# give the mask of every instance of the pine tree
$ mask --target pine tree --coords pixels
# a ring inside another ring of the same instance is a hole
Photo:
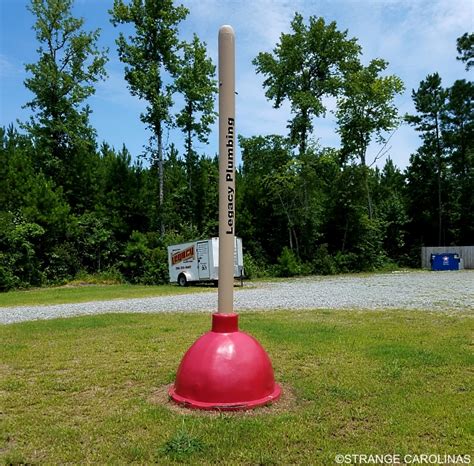
[[[436,177],[437,207],[437,243],[439,246],[443,244],[444,200],[443,186],[446,178],[446,152],[442,137],[442,120],[446,107],[447,91],[441,86],[441,79],[438,73],[428,75],[425,80],[421,81],[419,88],[412,91],[412,95],[417,113],[416,115],[407,115],[406,120],[415,127],[415,129],[421,133],[421,137],[423,141],[423,150],[419,152],[419,156],[434,156],[434,172]]]

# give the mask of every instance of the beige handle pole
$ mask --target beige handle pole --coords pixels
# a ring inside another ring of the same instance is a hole
[[[234,260],[235,212],[235,166],[236,144],[235,119],[235,36],[232,26],[224,25],[219,29],[218,50],[219,107],[219,272],[218,313],[233,313]]]

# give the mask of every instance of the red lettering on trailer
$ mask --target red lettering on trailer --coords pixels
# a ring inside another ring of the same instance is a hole
[[[190,258],[194,258],[195,253],[194,252],[194,245],[186,249],[172,254],[171,259],[172,265],[175,265],[181,262]]]

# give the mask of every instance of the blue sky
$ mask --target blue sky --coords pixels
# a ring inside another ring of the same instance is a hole
[[[265,98],[261,75],[257,75],[251,61],[260,51],[271,51],[278,41],[281,32],[288,32],[290,22],[296,10],[306,18],[312,15],[324,17],[326,21],[336,21],[339,29],[348,29],[349,37],[357,37],[363,49],[363,61],[367,63],[373,58],[379,57],[389,61],[388,72],[402,78],[406,87],[405,93],[397,98],[396,103],[401,113],[413,112],[411,92],[428,73],[439,72],[446,87],[458,79],[472,79],[472,72],[466,72],[462,63],[456,60],[456,39],[465,32],[474,30],[474,2],[470,0],[415,0],[411,1],[379,0],[337,0],[333,1],[303,0],[185,0],[181,2],[191,11],[180,29],[182,39],[190,40],[194,32],[207,43],[209,54],[217,65],[217,33],[221,24],[232,24],[236,33],[237,73],[236,86],[238,91],[236,115],[238,132],[244,136],[263,134],[287,134],[286,126],[289,115],[289,104],[275,110]],[[134,156],[141,154],[149,136],[138,116],[146,105],[129,94],[123,76],[123,67],[118,58],[115,43],[118,32],[109,21],[107,10],[111,7],[113,0],[75,0],[74,12],[76,16],[84,17],[86,30],[101,28],[102,32],[99,45],[110,49],[110,60],[107,65],[108,79],[98,84],[96,94],[87,101],[92,109],[91,122],[97,131],[99,143],[104,140],[117,148],[125,144]],[[21,108],[32,96],[22,85],[26,75],[23,64],[35,62],[37,44],[32,30],[33,18],[26,8],[27,0],[0,0],[0,126],[28,118],[28,110]],[[410,154],[419,146],[419,138],[412,128],[405,125],[396,131],[391,140],[390,157],[403,169],[408,163]],[[335,108],[334,99],[327,99],[327,118],[314,120],[314,136],[321,146],[339,147],[339,138],[335,129],[335,117],[330,111]],[[215,124],[208,146],[197,144],[198,152],[214,155],[217,149],[217,127]],[[168,142],[174,141],[181,150],[184,142],[178,131],[172,130],[167,137]],[[378,147],[372,146],[369,150],[368,161],[377,153]]]

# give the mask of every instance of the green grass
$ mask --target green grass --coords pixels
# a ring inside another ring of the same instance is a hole
[[[187,415],[152,401],[154,393],[173,381],[183,353],[198,336],[209,328],[211,318],[204,314],[133,315],[111,314],[8,325],[0,328],[1,354],[0,376],[1,412],[0,457],[4,462],[45,463],[75,463],[244,464],[333,464],[336,453],[409,454],[431,453],[448,454],[472,454],[473,437],[472,404],[472,316],[409,311],[322,311],[242,313],[241,327],[258,338],[272,357],[277,380],[293,392],[296,400],[288,409],[257,410],[251,415],[220,414],[213,416]]]
[[[95,285],[64,287],[41,288],[24,291],[13,291],[5,293],[0,293],[0,307],[7,307],[33,305],[45,305],[86,302],[93,301],[102,301],[114,299],[125,299],[160,296],[212,290],[213,288],[208,286],[190,287],[182,288],[175,285],[146,286],[141,285],[119,284],[121,285]]]

